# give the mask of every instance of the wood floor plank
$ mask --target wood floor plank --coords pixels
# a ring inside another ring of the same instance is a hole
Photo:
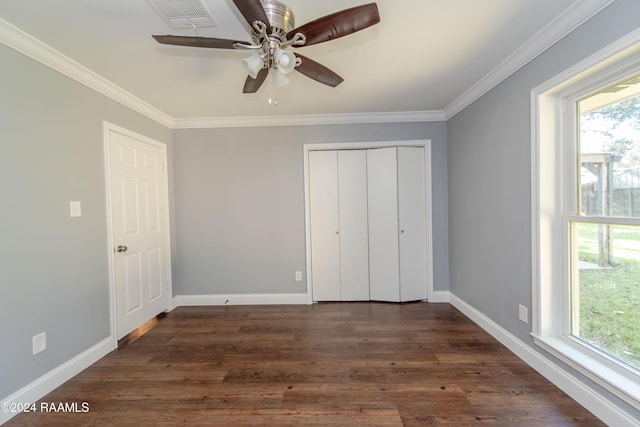
[[[256,306],[180,307],[169,313],[144,335],[108,355],[42,399],[39,403],[88,404],[89,412],[42,412],[18,414],[6,426],[148,426],[355,426],[489,425],[494,426],[604,426],[598,419],[525,364],[497,341],[448,304],[327,303],[308,306]]]

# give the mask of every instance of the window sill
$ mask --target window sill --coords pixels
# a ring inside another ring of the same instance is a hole
[[[574,339],[566,337],[543,337],[532,334],[533,339],[537,345],[598,384],[636,409],[640,409],[640,375],[631,369],[598,352],[593,350],[588,346]]]

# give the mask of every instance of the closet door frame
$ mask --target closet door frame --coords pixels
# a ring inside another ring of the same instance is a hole
[[[310,204],[310,185],[309,152],[312,151],[363,149],[391,147],[423,147],[425,156],[425,218],[426,228],[425,232],[426,248],[427,284],[427,300],[433,300],[434,293],[433,286],[433,255],[432,232],[432,194],[431,163],[431,140],[409,140],[403,141],[358,142],[315,144],[303,144],[304,175],[305,213],[306,266],[306,278],[307,300],[308,304],[313,304],[313,288],[311,266],[311,241]]]

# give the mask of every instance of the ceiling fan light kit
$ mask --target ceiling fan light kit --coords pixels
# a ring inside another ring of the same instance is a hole
[[[252,29],[251,42],[203,37],[160,35],[153,36],[159,43],[184,46],[255,51],[252,55],[242,60],[248,74],[242,93],[255,93],[262,85],[271,71],[272,84],[277,87],[286,85],[290,80],[285,76],[295,70],[314,80],[334,88],[344,81],[341,77],[326,67],[301,55],[285,50],[291,47],[297,48],[324,42],[345,36],[377,24],[380,20],[377,5],[372,3],[348,9],[328,15],[296,28],[294,15],[290,8],[282,3],[274,0],[232,0]],[[270,95],[268,102],[274,106],[278,103]]]

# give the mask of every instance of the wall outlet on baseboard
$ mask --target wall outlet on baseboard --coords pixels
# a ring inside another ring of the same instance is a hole
[[[47,349],[46,348],[46,332],[43,332],[32,337],[32,345],[33,355],[35,355],[42,352]]]
[[[518,316],[520,321],[525,322],[523,323],[528,323],[528,311],[527,307],[523,306],[524,305],[519,305],[519,314]]]

